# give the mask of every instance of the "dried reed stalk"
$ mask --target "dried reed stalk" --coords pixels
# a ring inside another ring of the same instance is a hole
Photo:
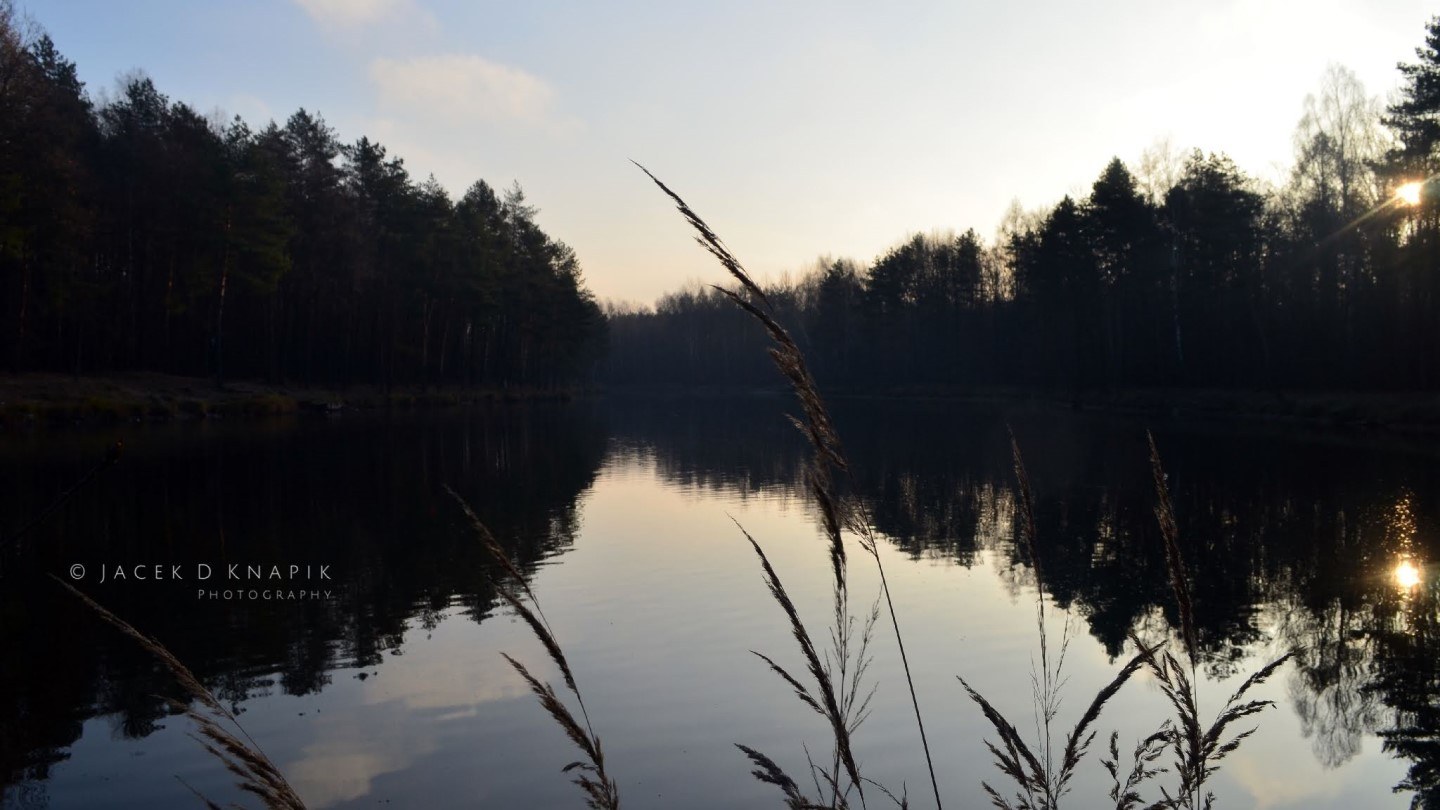
[[[1160,527],[1166,554],[1166,560],[1172,592],[1176,599],[1181,622],[1182,638],[1186,652],[1193,665],[1198,654],[1194,617],[1194,610],[1188,575],[1179,543],[1179,530],[1163,467],[1153,435],[1148,430],[1146,435],[1149,448],[1153,479],[1157,496],[1155,512]]]
[[[458,493],[446,485],[445,490],[455,499],[475,529],[483,547],[500,567],[510,582],[492,581],[497,594],[524,620],[559,670],[580,711],[580,720],[575,717],[550,684],[536,677],[521,663],[506,653],[500,653],[527,684],[545,710],[573,743],[585,754],[586,759],[574,761],[564,766],[562,772],[576,772],[574,782],[585,794],[588,807],[598,810],[618,810],[620,803],[618,785],[607,773],[601,740],[595,732],[571,667],[534,593],[516,565],[488,529]]]
[[[170,700],[170,706],[196,723],[201,737],[193,737],[206,751],[219,760],[237,777],[240,789],[256,796],[271,810],[303,810],[305,804],[280,771],[245,729],[236,716],[219,701],[179,659],[157,640],[142,633],[71,585],[53,576],[55,581],[86,605],[100,618],[131,638],[169,670],[179,684],[204,711],[195,708],[193,704]],[[212,808],[219,806],[182,781],[184,785]]]
[[[717,286],[713,287],[756,320],[765,329],[773,344],[768,351],[778,371],[788,381],[801,409],[802,417],[790,420],[808,441],[814,454],[806,469],[808,488],[821,514],[821,522],[829,541],[838,615],[846,593],[845,571],[846,555],[841,532],[847,528],[859,537],[861,546],[873,559],[898,647],[929,774],[937,810],[943,807],[923,720],[900,627],[873,528],[859,501],[838,494],[833,485],[834,473],[848,474],[850,468],[834,426],[799,347],[774,317],[771,302],[711,227],[679,196],[642,165],[634,163],[675,205],[697,234],[696,241],[717,260],[740,285],[739,291]],[[850,745],[844,719],[831,717],[836,752],[843,762]],[[845,767],[864,805],[863,788],[857,772],[852,772],[848,761]],[[823,693],[828,685],[817,680],[817,685]]]
[[[1138,742],[1132,754],[1132,766],[1122,784],[1119,774],[1119,761],[1118,732],[1112,732],[1109,743],[1109,758],[1102,758],[1102,764],[1111,776],[1113,786],[1109,794],[1111,800],[1115,802],[1115,810],[1132,810],[1144,802],[1138,790],[1140,784],[1159,775],[1167,770],[1154,764],[1165,751],[1166,736],[1161,730]],[[1164,804],[1150,805],[1154,809]]]
[[[816,684],[816,689],[812,690],[773,659],[761,653],[752,651],[792,688],[801,701],[827,720],[834,736],[836,753],[852,785],[863,795],[862,782],[851,744],[851,733],[856,725],[842,709],[841,693],[832,677],[832,667],[823,664],[817,649],[779,577],[758,542],[741,527],[741,531],[749,542],[760,560],[766,583],[772,596],[781,607],[789,620],[793,635],[804,657],[807,671]],[[844,790],[836,790],[842,796]]]
[[[1185,667],[1173,654],[1153,655],[1153,647],[1144,660],[1175,712],[1175,719],[1166,721],[1152,738],[1159,737],[1174,755],[1173,765],[1180,782],[1174,794],[1162,787],[1166,806],[1193,810],[1210,807],[1215,799],[1213,793],[1201,794],[1205,783],[1219,768],[1218,763],[1239,747],[1244,740],[1256,731],[1255,726],[1229,736],[1226,732],[1233,723],[1273,706],[1270,700],[1245,700],[1245,695],[1254,687],[1264,682],[1293,655],[1293,651],[1284,654],[1254,673],[1229,697],[1219,713],[1207,728],[1201,721],[1193,676],[1187,676]]]
[[[1164,540],[1171,585],[1179,611],[1188,668],[1170,652],[1155,656],[1153,648],[1144,653],[1147,665],[1176,714],[1155,733],[1174,754],[1173,764],[1180,782],[1174,795],[1162,787],[1166,806],[1191,810],[1211,807],[1215,798],[1212,793],[1201,794],[1205,783],[1218,769],[1217,763],[1234,750],[1255,731],[1253,727],[1230,736],[1226,732],[1233,723],[1273,706],[1270,700],[1246,700],[1245,696],[1254,687],[1266,681],[1275,671],[1295,654],[1295,650],[1288,651],[1253,674],[1229,697],[1212,723],[1207,727],[1201,723],[1197,688],[1199,652],[1195,627],[1195,615],[1189,580],[1179,542],[1178,523],[1154,436],[1147,432],[1157,499],[1156,514]],[[1146,648],[1134,639],[1143,652]]]
[[[1019,789],[1012,801],[986,782],[981,785],[996,807],[1019,810],[1056,810],[1097,733],[1091,729],[1104,707],[1145,663],[1146,656],[1154,650],[1143,648],[1093,698],[1066,738],[1058,763],[1053,752],[1052,724],[1058,715],[1061,691],[1066,681],[1062,676],[1065,652],[1068,647],[1068,624],[1057,663],[1051,668],[1049,656],[1048,631],[1045,620],[1045,595],[1037,544],[1037,530],[1032,488],[1018,443],[1011,430],[1011,451],[1020,502],[1019,547],[1028,559],[1036,579],[1037,603],[1037,624],[1041,651],[1040,672],[1032,672],[1033,700],[1036,712],[1036,733],[1042,749],[1037,753],[1032,751],[1014,725],[963,678],[956,676],[971,699],[976,703],[999,737],[1000,745],[985,741],[998,769],[1016,783]]]

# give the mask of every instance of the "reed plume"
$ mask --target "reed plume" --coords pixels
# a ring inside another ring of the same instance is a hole
[[[618,810],[620,803],[618,785],[606,771],[604,754],[600,738],[595,733],[573,671],[532,589],[513,561],[489,530],[458,493],[446,485],[445,490],[458,504],[474,528],[484,548],[505,574],[510,583],[491,580],[496,592],[530,628],[562,675],[566,687],[573,696],[581,717],[577,719],[551,685],[534,676],[525,665],[506,653],[500,653],[527,684],[545,710],[585,756],[585,760],[572,761],[561,769],[564,773],[575,772],[574,782],[586,796],[587,806],[596,810]]]
[[[1293,651],[1284,654],[1251,675],[1227,700],[1208,728],[1200,721],[1198,701],[1193,675],[1187,675],[1185,666],[1172,654],[1154,655],[1153,651],[1146,656],[1145,664],[1156,679],[1162,692],[1175,711],[1175,718],[1167,721],[1156,734],[1174,755],[1173,767],[1180,781],[1174,794],[1162,786],[1166,806],[1188,810],[1212,807],[1214,800],[1214,793],[1202,792],[1205,783],[1219,768],[1218,763],[1239,747],[1242,742],[1256,731],[1255,727],[1227,735],[1230,725],[1275,705],[1272,700],[1245,700],[1246,694],[1254,687],[1264,682],[1293,655]]]
[[[835,667],[822,659],[794,604],[760,545],[744,528],[739,527],[759,558],[768,589],[787,617],[794,637],[805,661],[806,671],[815,684],[813,689],[769,656],[755,651],[751,651],[793,689],[798,699],[828,721],[835,741],[835,758],[849,780],[848,785],[841,785],[838,772],[825,777],[831,788],[831,806],[844,806],[848,788],[854,787],[863,801],[863,783],[851,744],[852,734],[863,720],[868,707],[869,698],[857,701],[859,680],[867,663],[863,649],[851,679],[845,679],[843,669],[839,678],[835,677]],[[836,637],[837,658],[844,663],[848,657],[845,643]],[[757,764],[761,764],[747,747],[740,746]],[[783,783],[766,778],[762,780],[784,787]],[[766,766],[764,771],[784,773]],[[837,630],[843,635],[846,627],[842,625]]]
[[[1034,752],[1014,725],[962,677],[956,677],[999,737],[999,744],[985,740],[997,768],[1017,784],[1018,792],[1010,799],[984,781],[982,787],[995,806],[1006,810],[1055,810],[1069,789],[1070,782],[1097,734],[1091,729],[1105,706],[1145,663],[1146,648],[1124,665],[1108,684],[1095,695],[1065,739],[1059,760],[1055,757],[1052,724],[1058,716],[1064,684],[1063,665],[1069,638],[1068,620],[1058,659],[1052,668],[1050,662],[1043,579],[1037,545],[1037,532],[1032,489],[1020,449],[1012,430],[1010,440],[1021,516],[1018,545],[1034,572],[1037,595],[1037,624],[1040,646],[1039,672],[1032,672],[1033,703],[1036,713],[1036,732],[1040,750]]]
[[[736,746],[747,756],[755,767],[751,774],[759,781],[779,787],[786,800],[786,807],[792,810],[809,810],[826,807],[806,797],[800,790],[796,782],[784,772],[782,768],[765,754],[737,742]]]
[[[1013,725],[962,678],[961,684],[1000,737],[999,745],[986,741],[999,769],[1020,786],[1013,803],[988,784],[982,785],[997,807],[1054,810],[1097,734],[1091,729],[1106,704],[1137,671],[1147,667],[1158,678],[1178,717],[1136,745],[1133,765],[1124,782],[1119,779],[1118,738],[1112,734],[1109,758],[1103,761],[1115,784],[1111,797],[1122,810],[1141,802],[1136,786],[1164,770],[1153,766],[1162,743],[1174,749],[1182,786],[1174,798],[1167,791],[1162,806],[1196,808],[1201,784],[1214,770],[1213,764],[1235,749],[1251,731],[1224,738],[1230,724],[1266,708],[1270,702],[1244,700],[1249,689],[1262,682],[1290,657],[1288,653],[1257,672],[1231,697],[1211,727],[1202,730],[1198,718],[1194,671],[1198,655],[1193,602],[1180,547],[1178,529],[1155,442],[1150,437],[1151,463],[1158,496],[1156,511],[1165,543],[1167,566],[1181,621],[1181,633],[1191,671],[1187,674],[1174,656],[1135,640],[1137,654],[1096,694],[1066,738],[1059,758],[1054,755],[1052,723],[1058,715],[1068,628],[1055,666],[1051,666],[1032,491],[1013,432],[1011,439],[1022,517],[1020,545],[1036,576],[1041,657],[1039,672],[1032,675],[1041,752],[1033,752]],[[814,451],[806,469],[806,482],[830,545],[838,640],[848,624],[844,531],[851,531],[874,561],[902,663],[937,808],[942,802],[903,638],[872,524],[858,499],[837,494],[833,478],[851,471],[832,421],[799,347],[776,318],[769,299],[715,232],[684,200],[638,162],[634,164],[669,197],[696,233],[696,240],[740,284],[738,288],[713,287],[762,325],[771,340],[769,355],[797,398],[802,416],[790,418]],[[844,806],[846,793],[839,785],[841,767],[864,803],[863,781],[854,758],[841,686],[820,656],[794,605],[757,541],[744,533],[760,558],[768,589],[787,616],[813,686],[807,685],[769,657],[757,653],[795,692],[799,699],[829,721],[835,741],[835,769],[825,777],[832,789],[831,807]],[[756,778],[780,787],[791,807],[809,806],[797,785],[774,761],[751,748],[739,746],[756,767]]]
[[[1181,624],[1182,638],[1186,653],[1193,665],[1198,654],[1194,617],[1194,610],[1188,574],[1179,542],[1179,530],[1165,474],[1153,435],[1148,430],[1146,434],[1149,449],[1153,480],[1157,496],[1155,512],[1161,531],[1172,592],[1176,600]]]
[[[802,416],[790,419],[814,451],[806,469],[807,488],[820,513],[822,526],[828,539],[833,574],[838,638],[847,624],[846,552],[841,533],[846,529],[857,535],[862,549],[874,560],[881,588],[896,639],[929,774],[937,810],[943,806],[903,638],[873,528],[858,500],[840,495],[834,487],[835,474],[849,475],[849,464],[832,421],[801,350],[775,316],[770,301],[714,230],[678,195],[641,164],[634,163],[671,200],[696,233],[696,241],[719,262],[740,285],[738,291],[719,286],[713,287],[763,326],[773,345],[767,350],[778,371],[787,380],[799,404]],[[835,735],[835,750],[864,805],[862,781],[848,752],[850,745],[843,716],[832,716],[828,716]],[[833,684],[816,678],[818,691],[838,696]],[[813,676],[812,652],[800,642]],[[766,573],[774,596],[779,600],[772,572]],[[794,623],[799,621],[784,601],[780,603]],[[772,663],[772,668],[794,686],[794,681]],[[837,652],[837,658],[843,661],[847,657]],[[750,538],[758,553],[760,547]]]
[[[1231,735],[1227,734],[1231,725],[1275,705],[1271,700],[1246,700],[1250,690],[1264,682],[1296,652],[1288,651],[1251,675],[1229,697],[1208,727],[1200,719],[1197,670],[1199,658],[1194,609],[1188,577],[1179,543],[1178,524],[1163,467],[1154,437],[1147,431],[1153,476],[1157,495],[1156,515],[1161,528],[1172,589],[1177,603],[1187,661],[1183,663],[1167,650],[1162,656],[1133,639],[1144,655],[1146,665],[1174,710],[1175,717],[1165,722],[1156,734],[1174,755],[1173,765],[1179,781],[1174,794],[1162,787],[1164,806],[1192,810],[1212,807],[1214,793],[1202,792],[1207,781],[1219,768],[1218,763],[1256,731],[1255,726]]]
[[[1138,742],[1132,754],[1132,765],[1122,784],[1119,772],[1120,755],[1118,741],[1118,732],[1112,732],[1109,743],[1109,758],[1102,758],[1102,764],[1110,775],[1113,785],[1109,795],[1115,806],[1115,810],[1132,810],[1144,802],[1138,790],[1140,784],[1167,770],[1154,764],[1165,751],[1166,737],[1163,729]]]
[[[52,576],[55,581],[86,605],[100,618],[136,642],[166,668],[194,702],[189,704],[174,700],[167,701],[172,709],[189,717],[197,726],[201,737],[191,736],[210,754],[220,761],[236,777],[239,788],[258,797],[269,810],[304,810],[306,805],[278,768],[245,729],[233,712],[226,708],[175,655],[157,640],[144,634],[69,584]],[[181,780],[182,784],[211,808],[219,808],[217,804]]]

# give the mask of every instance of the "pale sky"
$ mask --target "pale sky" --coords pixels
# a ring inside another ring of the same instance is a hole
[[[432,173],[456,198],[477,178],[500,190],[519,180],[545,231],[576,248],[589,287],[601,298],[648,301],[693,279],[719,280],[722,274],[667,201],[628,160],[639,160],[688,200],[758,277],[803,271],[825,254],[870,261],[914,231],[975,229],[988,239],[1013,198],[1029,209],[1052,204],[1065,194],[1083,196],[1112,156],[1134,167],[1143,149],[1167,135],[1176,147],[1228,152],[1249,173],[1272,181],[1283,177],[1303,103],[1331,62],[1353,69],[1371,94],[1387,97],[1399,84],[1398,61],[1412,61],[1434,9],[1414,0],[1225,1],[1177,3],[1155,0],[867,3],[755,2],[479,2],[475,0],[18,0],[79,69],[92,94],[113,93],[118,75],[141,69],[173,100],[242,116],[256,128],[303,107],[323,115],[347,143],[367,135],[401,158],[417,181]]]

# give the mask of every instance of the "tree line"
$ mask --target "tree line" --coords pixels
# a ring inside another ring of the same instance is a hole
[[[1440,172],[1440,21],[1432,20],[1417,62],[1400,65],[1403,82],[1397,101],[1387,108],[1368,96],[1352,72],[1330,67],[1318,92],[1307,98],[1295,136],[1295,164],[1286,181],[1266,187],[1221,153],[1179,155],[1165,143],[1148,150],[1134,169],[1114,158],[1085,196],[1030,213],[1013,203],[994,239],[987,241],[974,232],[913,235],[867,265],[849,259],[822,259],[798,280],[767,285],[777,315],[807,352],[820,383],[831,386],[1024,385],[1074,392],[1132,386],[1292,389],[1435,390],[1440,383],[1440,192],[1427,180]],[[764,337],[715,290],[697,286],[664,296],[653,307],[609,306],[612,348],[601,374],[614,385],[654,383],[768,385],[775,379],[762,352]]]
[[[47,35],[25,36],[11,3],[0,0],[0,331],[5,349],[0,367],[85,374],[141,370],[223,378],[230,376],[309,384],[556,386],[575,380],[603,346],[604,316],[584,284],[575,252],[539,228],[518,184],[502,194],[480,180],[456,201],[432,178],[416,182],[399,159],[368,138],[344,144],[319,115],[303,110],[255,131],[239,117],[223,123],[167,98],[144,75],[125,78],[115,98],[97,104]]]

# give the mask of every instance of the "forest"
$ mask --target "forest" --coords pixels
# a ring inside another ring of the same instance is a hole
[[[0,5],[0,369],[89,375],[133,371],[317,385],[607,386],[765,386],[773,383],[761,333],[715,289],[696,284],[646,305],[599,303],[585,287],[575,251],[540,229],[518,183],[502,193],[480,180],[455,201],[433,177],[418,182],[382,145],[366,138],[344,144],[319,114],[303,110],[257,129],[170,100],[143,74],[123,78],[114,96],[95,101],[47,35],[25,34],[10,3]],[[828,389],[913,390],[936,386],[1015,386],[1071,393],[1136,388],[1430,392],[1440,388],[1440,190],[1430,181],[1440,170],[1440,22],[1435,19],[1389,106],[1368,94],[1351,71],[1333,65],[1303,104],[1288,178],[1262,183],[1225,155],[1155,144],[1132,166],[1113,158],[1085,196],[1030,210],[1014,201],[992,238],[967,231],[911,234],[872,262],[830,257],[768,286],[767,294]]]
[[[540,230],[518,184],[501,194],[479,180],[456,202],[432,177],[419,182],[381,145],[366,138],[343,144],[319,114],[300,109],[283,122],[253,129],[238,117],[226,122],[170,100],[143,74],[124,77],[114,97],[97,104],[47,34],[26,32],[11,3],[0,2],[0,343],[0,369],[89,375],[131,371],[319,385],[451,385],[553,388],[571,383],[598,355],[605,329],[601,309],[583,283],[575,251]]]
[[[1277,392],[1294,390],[1433,391],[1440,387],[1440,190],[1431,181],[1440,169],[1440,18],[1433,20],[1416,62],[1399,65],[1402,83],[1396,102],[1384,106],[1345,68],[1332,65],[1305,104],[1294,137],[1294,165],[1284,183],[1262,184],[1222,153],[1180,152],[1163,140],[1146,151],[1133,169],[1117,158],[1105,166],[1085,197],[1030,211],[1013,202],[994,238],[987,240],[975,231],[913,234],[873,261],[823,258],[797,277],[767,284],[766,294],[811,361],[820,385],[839,390],[923,390],[935,386],[1016,386],[1074,394],[1130,388],[1206,388]],[[612,384],[765,385],[774,377],[763,351],[766,338],[716,290],[693,284],[648,306],[607,305],[611,348],[600,374]]]

